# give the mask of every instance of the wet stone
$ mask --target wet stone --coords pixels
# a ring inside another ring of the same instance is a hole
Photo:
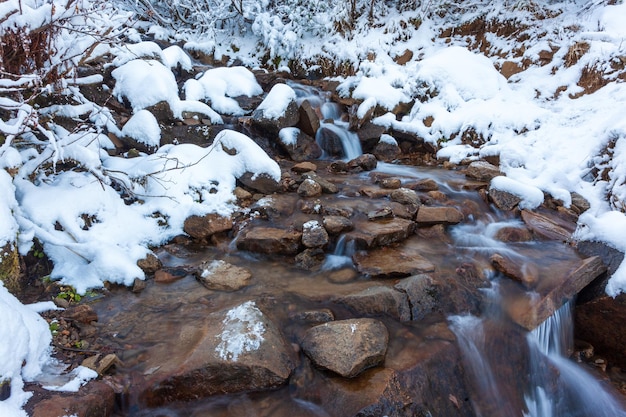
[[[303,245],[309,248],[313,248],[322,247],[326,246],[329,242],[329,236],[325,228],[316,220],[312,220],[303,224],[302,241]]]
[[[323,264],[325,260],[325,252],[320,248],[308,248],[296,255],[295,259],[296,265],[298,268],[310,271],[316,271],[320,269]]]
[[[137,265],[143,270],[145,274],[152,274],[162,267],[162,263],[153,253],[149,253],[146,257],[137,261]]]
[[[345,305],[355,311],[360,315],[371,315],[386,314],[403,322],[411,320],[411,310],[406,294],[388,286],[377,286],[368,288],[362,291],[335,299],[335,302]]]
[[[325,309],[313,310],[308,310],[290,314],[290,318],[300,321],[312,324],[326,323],[327,322],[334,321],[335,319],[333,312],[329,309]]]
[[[255,227],[240,234],[237,240],[237,248],[241,250],[246,250],[252,252],[270,254],[297,254],[299,249],[302,233],[294,230],[290,230],[267,227]]]
[[[232,308],[207,315],[205,321],[182,324],[177,340],[171,341],[170,345],[155,345],[144,366],[148,369],[156,369],[147,378],[147,387],[140,397],[148,406],[157,406],[176,401],[188,401],[219,394],[273,389],[285,383],[295,366],[293,349],[285,340],[275,324],[259,309],[254,301],[247,301]]]
[[[384,360],[389,337],[387,329],[383,323],[374,319],[363,318],[329,322],[309,329],[305,334],[301,344],[302,348],[315,365],[332,371],[346,378],[351,378],[356,376],[366,369],[380,364]]]
[[[394,214],[392,208],[389,206],[386,206],[373,210],[367,213],[368,220],[373,221],[374,221],[393,218]]]
[[[427,225],[442,224],[448,225],[457,224],[463,221],[464,219],[463,213],[459,210],[453,207],[435,207],[421,206],[417,212],[416,221],[419,226]]]
[[[248,269],[236,266],[221,260],[204,261],[198,268],[195,274],[197,279],[202,285],[211,290],[228,291],[236,291],[249,285],[252,277],[251,273]]]
[[[293,171],[297,173],[315,172],[317,169],[317,165],[311,162],[305,161],[306,162],[301,162],[294,165],[291,169]]]
[[[28,413],[32,417],[47,417],[72,416],[81,417],[108,416],[115,407],[115,395],[114,390],[105,383],[100,381],[90,381],[76,392],[55,392],[47,391],[43,394],[43,398],[33,405],[32,410]]]
[[[569,241],[576,227],[576,223],[571,220],[561,218],[553,211],[544,210],[535,212],[523,209],[521,213],[522,219],[529,229],[536,235],[543,238],[552,240]]]
[[[491,256],[490,260],[495,269],[506,276],[515,280],[523,284],[528,288],[534,287],[538,279],[538,271],[536,267],[529,263],[503,256],[496,253]]]
[[[395,289],[405,294],[408,298],[410,309],[411,320],[420,320],[436,310],[439,306],[442,293],[441,288],[433,279],[429,274],[418,274],[401,280],[395,285]]]
[[[322,186],[314,180],[310,179],[305,179],[298,188],[297,193],[302,197],[308,198],[313,197],[319,197],[322,193]]]
[[[376,168],[377,164],[377,161],[375,156],[371,154],[363,154],[353,159],[348,162],[348,166],[351,171],[357,171],[361,170],[366,171],[370,171]]]
[[[255,191],[265,194],[271,194],[280,190],[280,184],[275,179],[270,177],[264,173],[257,175],[247,172],[237,179],[237,180],[247,187]]]
[[[370,278],[390,278],[405,277],[416,274],[431,272],[435,270],[435,266],[425,258],[415,253],[408,253],[392,248],[385,247],[367,252],[358,252],[353,256],[353,260],[358,272]]]
[[[336,235],[353,229],[353,224],[351,220],[345,217],[341,216],[334,216],[331,215],[323,217],[323,224],[328,233]]]
[[[308,100],[303,100],[298,110],[299,112],[299,121],[297,125],[303,132],[310,136],[315,137],[316,133],[320,126],[320,121],[318,116]]]
[[[398,188],[400,189],[393,190],[390,195],[391,200],[402,204],[416,206],[420,206],[420,201],[418,196],[416,192],[410,189],[406,188]]]
[[[171,268],[165,268],[159,270],[155,272],[154,277],[155,282],[163,284],[168,284],[176,281],[183,278],[187,275],[187,271],[181,269]]]
[[[507,226],[499,229],[496,233],[494,237],[498,240],[504,242],[526,242],[532,240],[532,234],[527,228],[523,227],[513,227]]]
[[[312,172],[307,172],[302,175],[302,179],[310,179],[318,183],[322,188],[322,192],[328,194],[334,194],[339,192],[337,185]]]
[[[430,178],[425,178],[420,180],[412,182],[406,184],[406,188],[408,188],[417,191],[421,191],[426,192],[439,190],[439,186],[437,182]]]
[[[390,177],[388,178],[384,178],[380,180],[380,185],[382,188],[389,189],[399,189],[402,185],[402,183],[400,179],[395,177]]]
[[[408,238],[415,230],[415,223],[409,220],[398,218],[389,219],[391,220],[359,222],[355,224],[355,230],[347,233],[346,237],[348,241],[354,241],[358,248],[372,248],[380,246],[385,246],[391,243],[402,241]]]
[[[280,140],[279,141],[280,146],[288,153],[292,161],[304,161],[319,158],[322,154],[322,150],[315,140],[314,138],[299,130],[298,130],[295,136],[295,143],[291,144],[287,144]]]

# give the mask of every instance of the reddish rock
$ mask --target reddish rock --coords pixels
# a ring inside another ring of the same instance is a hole
[[[81,304],[79,305],[71,306],[63,311],[61,315],[64,318],[73,320],[77,322],[87,324],[98,321],[98,315],[90,305],[86,304]]]
[[[252,252],[271,254],[296,254],[299,250],[301,241],[302,233],[294,230],[289,230],[267,227],[255,227],[241,233],[237,241],[237,248],[241,250],[246,250]]]
[[[430,178],[425,178],[416,181],[407,183],[405,187],[417,191],[421,191],[426,192],[435,191],[439,190],[439,186],[436,181]]]
[[[451,207],[437,207],[421,206],[417,212],[416,221],[419,226],[439,224],[444,224],[448,225],[457,224],[464,220],[463,213],[458,209]]]
[[[524,242],[531,241],[533,237],[531,231],[524,227],[519,227],[507,226],[499,229],[495,234],[494,238],[503,242]]]
[[[298,110],[299,112],[299,120],[297,125],[303,132],[314,138],[320,126],[320,121],[318,115],[311,105],[308,100],[303,100]]]
[[[524,261],[520,259],[516,260],[509,257],[506,257],[499,254],[495,254],[490,257],[490,260],[495,269],[506,276],[515,280],[523,284],[528,288],[534,287],[539,277],[537,268],[532,264]]]
[[[347,241],[355,241],[358,248],[370,248],[387,245],[394,242],[398,242],[406,239],[415,231],[415,223],[409,220],[398,218],[394,218],[384,221],[375,221],[360,222],[354,225],[356,229],[346,234]]]
[[[362,291],[337,298],[335,302],[345,305],[349,307],[360,315],[371,315],[386,314],[403,322],[411,320],[411,310],[408,298],[405,293],[388,286],[377,286],[368,288]]]
[[[390,177],[388,178],[384,178],[380,180],[380,185],[382,188],[389,189],[399,189],[402,185],[402,183],[400,179],[395,177]]]
[[[494,188],[490,188],[488,192],[488,196],[491,202],[495,204],[499,209],[506,211],[510,211],[517,207],[521,200],[519,197],[506,191],[500,190]]]
[[[149,406],[157,406],[176,401],[188,401],[219,394],[273,389],[285,383],[295,366],[293,349],[285,340],[278,329],[256,305],[254,301],[248,301],[233,308],[207,315],[205,320],[200,322],[183,323],[178,338],[167,343],[154,345],[146,355],[146,361],[141,365],[152,372],[147,374],[146,388],[141,396],[141,400]]]
[[[390,194],[390,200],[406,205],[418,206],[421,204],[418,196],[416,192],[410,189],[406,188],[398,188],[400,189],[393,190]]]
[[[293,171],[297,173],[314,172],[317,170],[317,165],[313,163],[308,161],[303,161],[305,162],[300,162],[294,165],[291,169]]]
[[[230,291],[236,291],[250,284],[252,274],[248,269],[236,266],[220,260],[203,262],[198,268],[196,272],[196,277],[202,285],[211,290]]]
[[[312,220],[303,224],[302,241],[303,245],[308,248],[321,248],[326,246],[329,242],[329,236],[325,228],[316,220]]]
[[[488,182],[497,176],[502,175],[498,167],[489,163],[485,161],[475,161],[470,164],[465,170],[465,175],[469,178],[474,179],[480,181]]]
[[[307,198],[320,196],[322,193],[322,188],[320,184],[315,181],[311,179],[305,179],[298,188],[297,192],[299,196]]]
[[[567,220],[560,217],[553,211],[545,210],[535,212],[527,210],[522,210],[521,215],[523,220],[529,229],[536,235],[546,239],[564,241],[569,241],[576,227],[576,223],[570,220]]]
[[[27,409],[32,409],[28,412],[31,417],[56,417],[63,416],[90,417],[109,417],[115,407],[115,394],[113,389],[106,384],[100,381],[91,381],[84,386],[77,392],[61,392],[43,391],[44,397],[31,407],[27,405]]]
[[[162,267],[162,263],[153,253],[149,253],[146,257],[137,261],[137,265],[147,274],[153,274]]]
[[[353,229],[353,224],[351,220],[345,217],[341,216],[334,216],[330,215],[328,216],[324,216],[323,220],[323,224],[328,233],[333,234],[339,234]]]
[[[367,252],[358,252],[352,257],[358,272],[371,278],[381,278],[404,277],[417,274],[435,271],[435,266],[431,262],[415,253],[408,253],[401,250],[384,247],[375,250],[371,250]]]
[[[216,213],[210,213],[203,216],[198,216],[194,215],[189,217],[185,220],[183,230],[194,239],[206,239],[214,234],[231,230],[233,226],[232,218],[226,217]]]
[[[344,377],[349,378],[355,377],[366,369],[380,364],[384,359],[388,342],[388,331],[383,323],[374,319],[362,318],[328,322],[309,329],[305,334],[301,343],[302,348],[315,365],[332,371]]]
[[[359,189],[359,193],[364,196],[371,198],[383,198],[389,196],[391,192],[390,189],[381,188],[376,186],[364,186]]]
[[[318,183],[321,187],[323,193],[329,194],[333,194],[338,193],[339,189],[338,189],[337,185],[329,181],[313,172],[307,172],[302,175],[303,180],[310,179]]]

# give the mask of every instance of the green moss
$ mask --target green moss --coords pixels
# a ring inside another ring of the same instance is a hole
[[[13,244],[9,243],[0,249],[0,279],[11,293],[15,294],[21,290],[20,272],[20,264],[19,255],[16,247]]]

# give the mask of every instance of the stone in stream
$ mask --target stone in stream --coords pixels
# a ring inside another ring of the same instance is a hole
[[[333,183],[327,180],[313,172],[307,172],[302,174],[302,178],[306,180],[306,179],[310,179],[318,183],[322,188],[322,192],[328,194],[334,194],[339,192],[339,188]]]
[[[504,275],[517,281],[523,284],[526,288],[531,289],[536,285],[539,277],[539,273],[537,269],[533,264],[501,255],[496,253],[490,257],[490,261],[496,270]]]
[[[372,248],[381,246],[385,246],[391,243],[403,241],[415,232],[415,222],[406,219],[396,218],[392,218],[388,220],[378,221],[362,221],[355,224],[355,230],[347,233],[346,236],[347,241],[355,241],[357,248]]]
[[[316,138],[322,150],[327,154],[332,157],[341,158],[344,154],[344,152],[342,143],[341,138],[331,127],[321,126],[318,131]],[[346,171],[348,168],[346,163],[346,165]]]
[[[312,137],[296,128],[286,128],[280,130],[279,135],[280,139],[278,141],[281,148],[285,150],[293,161],[304,161],[319,158],[322,154],[322,150],[313,137]]]
[[[310,248],[321,248],[326,246],[329,242],[329,236],[325,228],[316,220],[311,220],[303,224],[302,239],[302,243],[305,247]]]
[[[529,229],[525,227],[520,227],[506,226],[499,229],[495,234],[494,238],[500,241],[505,242],[527,242],[532,240],[532,235]]]
[[[210,213],[203,216],[192,215],[185,220],[183,228],[184,232],[195,239],[204,239],[208,238],[214,234],[231,230],[233,227],[233,222],[231,218],[215,213]]]
[[[393,278],[402,277],[434,271],[436,266],[423,257],[416,253],[406,253],[399,249],[383,247],[365,252],[357,252],[352,258],[358,272],[361,274],[371,278]]]
[[[253,112],[250,121],[251,127],[264,134],[269,137],[276,137],[281,129],[288,127],[296,126],[299,120],[299,112],[294,93],[283,111],[279,114],[276,112],[280,109],[274,108],[275,95],[281,98],[286,95],[289,90],[293,91],[290,87],[285,84],[277,84],[272,87],[265,100]]]
[[[299,121],[297,125],[303,132],[312,137],[315,137],[318,129],[320,128],[320,121],[318,115],[313,108],[308,100],[304,99],[302,102],[298,110],[299,112]]]
[[[248,269],[236,266],[221,260],[204,261],[197,269],[195,273],[196,277],[201,284],[210,290],[231,291],[236,291],[249,285],[251,280],[252,274]]]
[[[510,211],[517,207],[520,202],[521,202],[521,198],[513,194],[506,191],[501,190],[494,188],[490,188],[488,192],[488,196],[490,201],[494,203],[499,209],[506,211]]]
[[[540,294],[538,298],[528,299],[519,299],[507,305],[507,310],[513,321],[530,330],[535,328],[544,321],[563,305],[566,301],[570,300],[574,297],[585,287],[595,279],[606,271],[606,267],[602,261],[598,256],[592,256],[581,261],[573,266],[567,274],[544,293]]]
[[[88,417],[100,416],[104,417],[109,416],[116,405],[116,396],[114,390],[106,382],[95,381],[90,381],[76,392],[58,392],[35,388],[37,401],[36,403],[27,405],[28,413],[29,417],[54,417],[65,416]]]
[[[411,310],[407,294],[392,287],[386,286],[374,286],[361,291],[336,298],[334,301],[347,306],[361,315],[369,315],[386,314],[400,321],[405,322],[411,320]]]
[[[238,178],[238,180],[240,183],[253,190],[265,194],[271,194],[280,190],[280,183],[273,178],[264,173],[258,174],[247,172]]]
[[[429,274],[419,274],[401,280],[393,287],[397,290],[405,294],[408,299],[410,307],[410,314],[411,320],[417,321],[423,319],[424,317],[440,308],[440,300],[442,293],[442,289]]]
[[[420,207],[417,213],[416,220],[418,226],[427,226],[437,224],[451,225],[460,223],[464,220],[464,216],[462,212],[454,207],[440,207],[420,206]]]
[[[569,241],[576,227],[576,222],[559,217],[556,212],[547,210],[536,211],[522,210],[521,215],[522,219],[529,229],[536,235],[542,238],[552,240]]]
[[[333,215],[323,216],[323,224],[328,233],[336,235],[353,229],[353,224],[351,220],[347,218],[342,216]]]
[[[295,355],[292,347],[286,342],[278,329],[258,307],[254,301],[247,301],[232,308],[207,315],[204,321],[183,324],[177,339],[167,344],[153,346],[154,352],[148,351],[144,365],[147,370],[146,387],[140,398],[149,406],[156,406],[178,401],[188,401],[219,394],[266,390],[285,384],[295,366]]]
[[[297,190],[298,195],[305,198],[317,197],[322,194],[322,186],[314,180],[310,179],[305,179],[300,185]]]
[[[252,252],[268,254],[279,254],[292,255],[298,253],[301,242],[302,233],[295,230],[274,228],[270,227],[254,227],[250,229],[242,231],[238,237],[236,243],[238,249]]]
[[[314,172],[318,169],[317,165],[309,161],[304,161],[296,164],[290,169],[293,171],[302,174],[308,172]]]
[[[421,205],[420,199],[416,192],[410,189],[406,188],[400,188],[393,190],[390,194],[390,199],[401,204],[408,205],[417,206]]]
[[[312,328],[306,331],[301,342],[301,347],[316,366],[330,370],[346,378],[351,378],[356,376],[366,369],[380,364],[384,359],[388,342],[388,331],[384,324],[378,320],[367,318],[360,318],[329,322]]]
[[[351,172],[368,171],[375,169],[377,165],[377,161],[375,156],[371,154],[363,154],[347,162],[348,167]]]

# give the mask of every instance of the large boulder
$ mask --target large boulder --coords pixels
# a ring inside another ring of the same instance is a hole
[[[214,234],[228,231],[233,228],[233,222],[231,218],[215,213],[210,213],[203,216],[193,215],[187,218],[184,223],[183,230],[190,236],[195,239],[204,239],[208,238]]]
[[[386,314],[395,318],[401,321],[407,321],[411,320],[411,310],[408,297],[405,293],[388,286],[374,286],[361,291],[337,298],[336,302],[347,306],[361,315],[369,315]]]
[[[147,355],[146,368],[154,372],[147,378],[147,387],[141,396],[143,401],[151,407],[177,401],[187,401],[219,394],[272,389],[286,383],[294,367],[295,361],[293,348],[286,342],[278,329],[258,307],[254,301],[247,301],[232,308],[208,315],[202,323],[186,323],[181,326],[178,340],[172,341],[175,349],[169,344],[154,347],[155,354]],[[159,362],[166,357],[167,361]]]
[[[279,135],[279,142],[281,146],[289,155],[293,161],[304,161],[318,159],[322,154],[322,150],[313,137],[305,133],[300,129],[292,127],[288,127],[280,130]]]
[[[299,120],[299,114],[295,91],[286,84],[279,83],[274,85],[266,97],[253,113],[250,121],[253,128],[269,136],[276,136],[282,128],[295,127]]]
[[[354,241],[358,248],[372,248],[380,246],[385,246],[391,243],[403,241],[409,237],[415,230],[415,223],[406,219],[396,218],[392,218],[388,220],[376,221],[362,221],[355,224],[355,229],[346,235],[347,241]]]
[[[423,257],[416,253],[405,252],[400,249],[387,247],[383,247],[365,252],[357,252],[352,258],[359,273],[371,278],[391,278],[406,277],[412,275],[435,271],[435,265]]]
[[[388,331],[383,323],[374,319],[362,318],[328,322],[309,329],[304,335],[301,345],[304,351],[314,364],[322,368],[330,370],[346,378],[354,377],[366,369],[380,364],[384,359],[388,342]]]

